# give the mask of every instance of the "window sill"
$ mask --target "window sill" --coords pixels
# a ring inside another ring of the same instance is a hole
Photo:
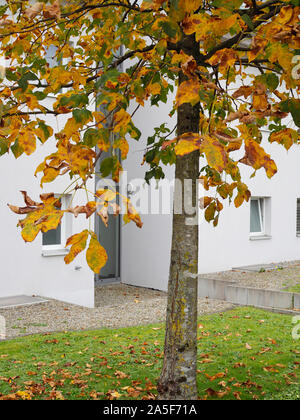
[[[272,236],[268,235],[256,235],[258,236],[253,235],[252,237],[252,234],[249,238],[250,241],[256,241],[267,240],[271,240],[272,238]]]
[[[43,250],[42,253],[42,257],[49,257],[60,256],[64,256],[68,254],[69,252],[69,250],[64,248],[56,248],[58,249],[48,250]]]

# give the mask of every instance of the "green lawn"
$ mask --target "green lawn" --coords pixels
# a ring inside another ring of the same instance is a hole
[[[32,336],[0,343],[0,398],[6,398],[9,393],[11,398],[27,399],[116,399],[141,399],[154,398],[156,394],[155,384],[161,368],[164,332],[162,325],[114,330],[105,330]],[[299,382],[300,342],[292,339],[293,326],[291,317],[249,308],[239,308],[226,313],[202,317],[199,321],[199,342],[198,367],[199,399],[300,399]]]
[[[284,290],[287,292],[300,293],[300,284],[298,284],[296,285],[291,287],[287,289]]]

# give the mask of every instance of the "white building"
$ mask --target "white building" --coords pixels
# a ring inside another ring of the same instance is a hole
[[[51,152],[55,142],[49,140],[30,157],[23,155],[17,161],[11,153],[0,157],[0,176],[2,181],[0,188],[0,215],[2,238],[0,251],[1,263],[0,298],[17,295],[38,295],[90,307],[94,307],[94,292],[95,282],[120,281],[127,284],[163,290],[167,289],[171,242],[172,215],[170,190],[163,190],[160,200],[157,189],[152,188],[149,206],[145,204],[148,193],[144,181],[145,166],[141,166],[148,136],[153,135],[153,128],[165,123],[173,123],[168,116],[172,103],[156,107],[146,105],[144,110],[135,116],[135,122],[142,132],[142,139],[138,142],[132,140],[130,144],[131,150],[124,166],[127,178],[126,183],[137,193],[132,196],[133,203],[138,207],[141,203],[141,214],[144,225],[140,231],[133,223],[122,227],[122,220],[111,220],[108,230],[102,225],[99,218],[92,219],[92,223],[109,255],[109,260],[99,279],[94,276],[85,262],[85,253],[80,254],[73,263],[66,267],[63,259],[68,251],[64,248],[67,237],[86,228],[87,222],[83,214],[76,219],[68,214],[57,232],[43,237],[39,235],[33,243],[25,244],[16,226],[19,219],[5,204],[22,204],[20,190],[26,190],[33,199],[37,199],[41,191],[38,178],[33,177],[36,167]],[[250,179],[253,170],[245,166],[243,170],[244,179],[252,193],[252,201],[238,209],[226,204],[221,216],[219,226],[215,228],[206,222],[200,222],[199,273],[215,272],[243,265],[267,263],[300,259],[300,148],[294,145],[287,154],[282,146],[265,142],[265,148],[277,163],[279,170],[271,181],[267,178],[263,169],[258,172],[255,178]],[[54,192],[59,195],[65,190],[68,181],[63,177],[50,184],[46,184],[44,192]],[[65,116],[57,118],[47,117],[54,130],[61,129]],[[157,208],[163,200],[171,207],[162,215]],[[79,192],[73,204],[83,204],[86,200],[85,194]],[[167,179],[173,180],[174,168],[167,167],[166,172]],[[89,190],[95,191],[95,181],[90,180]],[[68,196],[62,204],[67,206]]]
[[[279,144],[271,145],[266,142],[265,147],[277,163],[279,170],[271,181],[266,176],[264,170],[260,170],[255,178],[249,179],[253,170],[247,167],[243,168],[244,178],[253,194],[252,202],[237,209],[232,205],[226,204],[221,216],[219,226],[215,228],[206,222],[200,223],[199,273],[215,272],[243,265],[258,264],[300,259],[300,214],[299,210],[300,188],[300,148],[294,145],[288,153]],[[83,214],[76,219],[67,215],[59,231],[44,238],[40,235],[32,244],[25,244],[16,226],[18,217],[10,211],[6,204],[22,203],[19,190],[26,190],[35,199],[40,193],[39,180],[33,176],[36,166],[51,150],[51,140],[29,157],[23,156],[16,160],[12,154],[2,156],[0,161],[1,191],[0,217],[2,230],[0,298],[16,295],[38,295],[86,306],[93,307],[95,278],[85,262],[84,252],[68,267],[62,259],[67,252],[64,248],[65,238],[86,228],[87,222]],[[121,222],[113,221],[108,230],[98,223],[98,217],[91,222],[97,224],[96,231],[100,232],[100,242],[107,248],[110,258],[107,266],[103,269],[100,281],[120,281],[127,284],[163,290],[167,290],[171,237],[172,214],[141,214],[144,226],[140,231],[133,223],[122,227]],[[139,192],[144,191],[142,186],[145,168],[141,164],[147,137],[152,134],[153,127],[160,125],[168,114],[168,104],[153,109],[147,108],[136,119],[137,126],[142,128],[143,133],[141,142],[132,141],[130,154],[123,167],[127,172],[127,182],[137,193],[131,198],[138,207]],[[67,181],[62,178],[46,186],[46,191],[59,194],[63,192]],[[173,178],[174,169],[169,167],[165,170],[169,179]],[[152,211],[157,212],[156,206],[158,201],[151,200]],[[76,197],[78,203],[85,202],[85,195]],[[169,201],[168,191],[164,190],[165,203]],[[95,190],[94,181],[90,181],[89,189]],[[56,127],[57,121],[53,118],[53,126]],[[147,205],[143,212],[149,213]]]

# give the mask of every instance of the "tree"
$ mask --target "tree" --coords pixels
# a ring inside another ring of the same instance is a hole
[[[110,151],[110,156],[102,161],[100,170],[103,177],[111,175],[117,182],[123,166],[114,150],[120,149],[123,160],[127,156],[130,138],[138,140],[142,134],[134,123],[134,114],[148,99],[153,107],[167,101],[170,93],[177,87],[176,103],[170,113],[177,113],[178,124],[173,131],[164,125],[156,128],[154,136],[149,138],[144,160],[150,165],[145,180],[164,178],[163,164],[176,164],[176,176],[179,180],[192,179],[191,193],[195,205],[199,178],[212,194],[202,199],[206,220],[216,225],[223,207],[222,200],[233,199],[237,208],[250,199],[251,193],[241,177],[240,165],[250,165],[255,171],[264,168],[269,179],[277,172],[276,164],[263,148],[262,128],[267,127],[270,131],[269,141],[281,144],[288,150],[299,141],[299,133],[290,126],[287,117],[291,116],[296,126],[300,126],[299,76],[298,53],[300,46],[299,15],[299,0],[190,0],[147,0],[140,2],[136,0],[44,1],[33,4],[9,0],[0,9],[0,34],[1,50],[6,58],[6,74],[1,81],[1,113],[0,142],[1,154],[12,152],[17,158],[24,153],[30,155],[35,151],[37,138],[41,143],[57,138],[56,150],[37,167],[36,174],[42,173],[41,184],[49,183],[59,176],[69,175],[71,179],[67,193],[85,189],[87,180],[92,176],[102,153]],[[197,298],[198,226],[186,225],[186,214],[174,215],[164,366],[158,386],[160,398],[175,399],[197,399],[196,370],[197,336]],[[41,195],[41,202],[36,202],[23,192],[26,207],[9,206],[16,214],[27,214],[19,223],[25,241],[33,241],[37,234],[57,227],[65,213],[86,214],[87,219],[96,211],[106,225],[108,221],[108,206],[117,214],[121,211],[114,201],[115,193],[103,190],[97,192],[93,200],[62,212],[59,200],[52,194]],[[71,237],[66,244],[72,247],[65,263],[69,263],[86,248],[88,238],[87,262],[97,274],[105,264],[107,255],[94,233],[88,229]],[[63,128],[55,133],[44,118],[48,115],[69,117]],[[141,219],[129,201],[123,196],[126,212],[124,222],[134,221],[141,228]],[[44,56],[51,45],[56,47],[55,64],[50,68]],[[50,107],[46,100],[51,94],[57,95]],[[175,192],[175,201],[183,194],[179,187]],[[199,156],[206,160],[200,169]],[[98,105],[94,113],[89,107],[93,104]],[[133,111],[128,111],[131,104],[137,104]],[[176,137],[170,139],[176,129]]]

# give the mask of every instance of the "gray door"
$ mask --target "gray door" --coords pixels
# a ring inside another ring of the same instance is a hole
[[[108,255],[108,260],[106,264],[102,269],[99,275],[96,275],[96,284],[104,284],[116,282],[120,282],[120,245],[121,223],[121,216],[116,217],[112,214],[109,214],[109,218],[108,227],[105,226],[100,217],[96,213],[95,225],[96,223],[95,229],[98,239],[101,244],[105,249]],[[100,159],[99,166],[104,158],[108,156],[108,154],[104,153],[102,159]],[[97,188],[97,176],[96,178],[96,190]],[[118,186],[116,186],[116,190],[119,190]]]
[[[96,216],[96,231],[99,241],[106,251],[108,255],[108,260],[106,265],[102,269],[99,275],[96,276],[97,283],[103,283],[120,282],[120,216],[116,217],[110,215],[108,228],[106,228],[99,216]]]

